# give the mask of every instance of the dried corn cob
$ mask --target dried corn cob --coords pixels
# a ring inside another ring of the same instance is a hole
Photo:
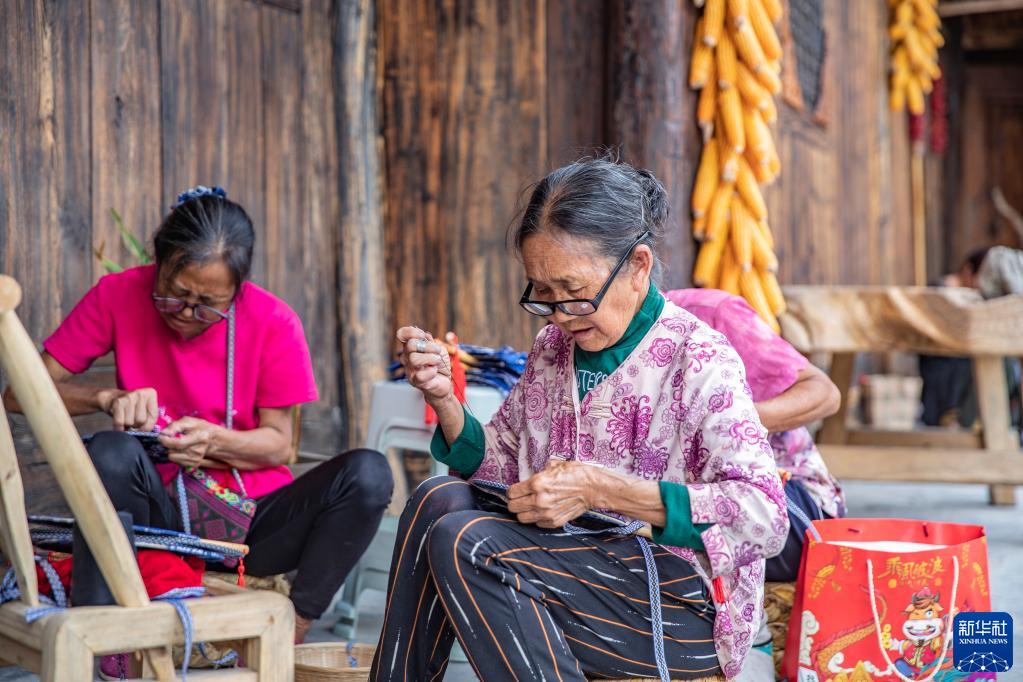
[[[748,22],[733,30],[731,35],[738,56],[755,72],[768,68],[767,59],[756,35]]]
[[[738,195],[733,195],[730,207],[731,212],[730,239],[736,260],[744,271],[752,268],[753,250],[752,238],[753,220],[746,208],[743,201]]]
[[[738,26],[742,25],[748,21],[748,4],[747,0],[727,0],[727,15],[729,20],[734,26]]]
[[[778,332],[777,321],[772,312],[763,289],[759,275],[751,269],[741,272],[739,280],[741,293],[754,310]]]
[[[718,150],[717,145],[710,144],[703,147],[699,168],[694,185],[691,201],[692,215],[698,218],[706,213],[718,184],[719,169]]]
[[[716,189],[707,213],[707,222],[704,237],[707,241],[723,240],[728,233],[729,210],[731,199],[734,193],[732,185],[727,184],[721,184]]]
[[[735,295],[741,295],[739,285],[739,277],[741,273],[741,269],[735,259],[733,250],[730,248],[725,248],[721,263],[720,276],[717,283],[717,288]]]
[[[759,109],[766,109],[770,104],[771,96],[745,64],[738,62],[737,69],[737,78],[736,85],[740,94],[747,103]]]
[[[716,77],[712,73],[705,86],[701,89],[697,109],[697,120],[702,132],[703,142],[706,144],[713,134],[714,130],[714,121],[717,103],[717,88]]]
[[[782,56],[782,47],[776,31],[760,0],[750,0],[748,9],[750,21],[764,54],[768,60],[779,60]]]
[[[746,146],[745,130],[744,125],[742,107],[737,88],[730,88],[720,92],[719,97],[724,135],[732,150],[738,153],[742,153]]]
[[[693,271],[693,281],[697,286],[712,287],[717,281],[723,252],[726,246],[726,241],[722,239],[704,241],[700,248]]]
[[[771,21],[776,24],[782,19],[783,9],[781,0],[761,0],[764,9]]]
[[[736,189],[754,218],[759,221],[767,218],[767,209],[763,197],[752,170],[744,157],[739,157],[738,162],[739,168],[736,180]]]
[[[725,0],[706,0],[703,13],[704,24],[703,29],[702,40],[703,44],[712,47],[716,46],[723,32],[725,15]]]
[[[737,76],[737,57],[734,45],[731,39],[727,33],[723,33],[715,49],[715,58],[716,72],[719,90],[723,91],[730,88],[735,84]]]
[[[705,45],[697,45],[694,49],[690,65],[689,80],[689,85],[691,89],[699,89],[705,87],[713,76],[713,48]]]
[[[784,312],[786,308],[786,303],[775,273],[770,271],[760,271],[759,273],[763,291],[768,304],[773,315],[777,316]]]
[[[755,223],[751,226],[752,240],[752,259],[754,267],[759,270],[776,271],[778,266],[777,258],[774,253],[765,236],[760,223]]]

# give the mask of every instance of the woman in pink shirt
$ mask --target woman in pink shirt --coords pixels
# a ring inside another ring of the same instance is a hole
[[[199,188],[183,193],[154,236],[155,264],[105,276],[92,288],[44,344],[43,359],[71,415],[104,411],[112,417],[114,430],[95,435],[87,448],[116,509],[130,512],[136,524],[181,530],[180,514],[166,487],[182,467],[198,467],[225,487],[242,493],[230,469],[236,469],[248,495],[258,501],[246,542],[250,547],[245,570],[256,577],[298,570],[290,594],[296,610],[296,641],[301,641],[312,621],[320,616],[373,537],[392,493],[392,477],[384,456],[371,450],[355,450],[336,456],[294,481],[286,464],[291,457],[291,407],[318,399],[308,347],[299,318],[281,299],[248,281],[255,233],[249,216],[219,188]],[[70,381],[112,350],[115,356],[117,388],[95,388]],[[158,431],[170,462],[154,464],[136,438],[121,432],[127,430]],[[232,308],[235,319],[232,428],[226,426],[228,318]],[[16,409],[16,399],[7,395],[8,405]]]
[[[809,423],[836,413],[841,395],[830,379],[770,328],[743,299],[720,290],[693,288],[665,292],[665,297],[725,336],[745,364],[747,379],[758,414],[769,434],[769,440],[778,467],[790,476],[785,486],[786,498],[811,519],[845,516],[845,505],[840,486],[830,474],[806,427]],[[792,581],[796,579],[806,525],[805,519],[794,518],[790,510],[790,530],[785,547],[781,553],[767,560],[765,574],[768,581]]]

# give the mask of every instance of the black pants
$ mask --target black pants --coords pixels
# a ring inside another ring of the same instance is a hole
[[[496,511],[463,480],[437,476],[423,483],[409,501],[399,523],[389,582],[385,620],[370,680],[441,680],[454,638],[458,639],[477,675],[483,680],[542,680],[583,681],[585,677],[645,677],[658,674],[653,653],[648,586],[643,555],[635,538],[615,536],[578,536],[518,523],[513,517]],[[709,676],[720,671],[713,641],[714,609],[703,582],[690,563],[663,549],[653,547],[662,592],[666,661],[674,679]]]
[[[341,454],[323,463],[291,483],[258,500],[256,513],[246,540],[251,550],[245,559],[246,572],[257,577],[298,570],[290,593],[296,612],[302,617],[314,619],[321,615],[374,536],[391,496],[393,485],[390,469],[384,457],[375,451],[360,449]],[[181,530],[179,513],[151,461],[135,438],[118,432],[102,432],[93,438],[87,448],[115,508],[132,514],[135,524]]]

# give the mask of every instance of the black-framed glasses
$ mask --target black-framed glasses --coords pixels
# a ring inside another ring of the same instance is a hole
[[[160,296],[154,293],[152,297],[155,307],[160,313],[173,314],[179,313],[187,308],[191,310],[195,320],[208,324],[217,323],[227,318],[229,314],[211,306],[203,304],[192,304],[176,298]]]
[[[533,315],[546,317],[554,314],[555,309],[572,316],[586,316],[595,312],[611,284],[626,262],[633,251],[650,233],[646,231],[630,245],[624,254],[615,266],[602,286],[595,296],[590,299],[573,299],[549,302],[529,299],[533,286],[532,282],[528,284],[520,299],[519,303],[522,308]]]

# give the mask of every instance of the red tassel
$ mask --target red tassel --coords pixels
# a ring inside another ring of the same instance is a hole
[[[244,558],[239,556],[238,563],[238,568],[237,570],[238,574],[237,585],[240,587],[245,587],[245,579],[244,577],[245,573]]]
[[[722,579],[719,575],[712,580],[714,600],[716,604],[723,604],[727,602],[728,592]]]
[[[445,341],[453,347],[454,351],[449,353],[451,364],[451,378],[453,385],[453,390],[456,397],[460,403],[465,404],[466,400],[465,394],[467,382],[465,370],[458,355],[457,348],[458,341],[457,337],[452,332]],[[439,420],[434,410],[428,405],[425,406],[424,423],[428,425],[437,424]]]

